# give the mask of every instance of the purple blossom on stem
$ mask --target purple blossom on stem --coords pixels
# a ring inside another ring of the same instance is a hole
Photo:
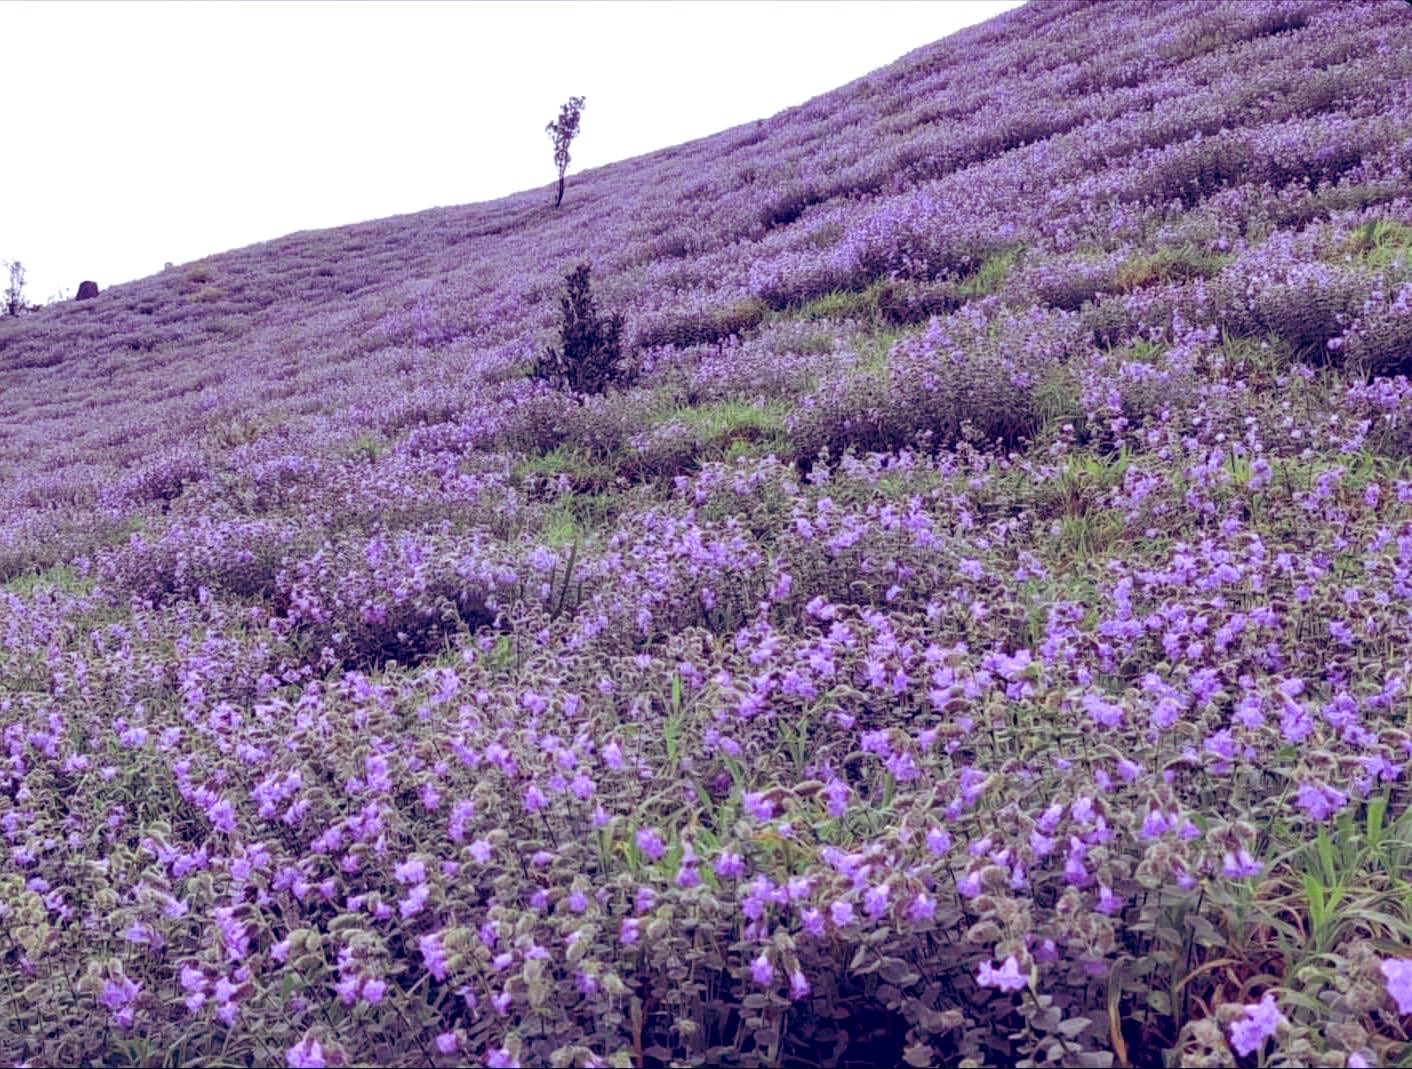
[[[769,986],[773,984],[775,979],[775,969],[766,952],[762,951],[760,955],[751,962],[751,975],[754,982],[761,986]]]
[[[1028,978],[1021,973],[1018,960],[1015,956],[1010,955],[999,969],[994,968],[992,961],[985,961],[980,964],[978,972],[978,983],[983,987],[993,987],[1007,993],[1017,992],[1026,986]]]
[[[643,828],[638,830],[635,836],[635,840],[637,847],[648,860],[655,863],[665,854],[666,846],[659,833],[654,828]]]
[[[1243,1016],[1231,1022],[1229,1032],[1232,1045],[1241,1056],[1248,1056],[1261,1048],[1266,1040],[1274,1036],[1285,1019],[1278,1009],[1274,994],[1267,992],[1259,1003],[1246,1005]]]
[[[1229,879],[1243,879],[1258,876],[1263,870],[1263,865],[1252,857],[1248,849],[1242,847],[1236,852],[1227,851],[1223,857],[1223,872]]]
[[[1387,992],[1396,1004],[1399,1013],[1405,1016],[1412,1015],[1412,958],[1389,958],[1381,962],[1380,971],[1385,979]]]
[[[317,1040],[307,1036],[298,1043],[291,1046],[286,1052],[286,1063],[289,1069],[323,1069],[328,1064],[322,1044]]]

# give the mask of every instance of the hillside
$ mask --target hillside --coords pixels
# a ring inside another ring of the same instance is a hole
[[[0,915],[6,931],[0,1060],[33,1065],[1412,1065],[1412,188],[1412,9],[1399,0],[1145,3],[1032,2],[787,112],[701,140],[570,177],[561,211],[545,189],[236,249],[0,324]],[[553,389],[530,372],[558,333],[565,276],[583,262],[601,311],[624,316],[625,366],[614,390],[590,397]]]

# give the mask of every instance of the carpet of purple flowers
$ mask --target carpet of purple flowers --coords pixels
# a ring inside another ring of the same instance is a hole
[[[288,236],[0,324],[0,1060],[25,1065],[1412,1066],[1412,275],[1412,9],[1397,0],[1139,4],[1033,2],[775,118],[571,178],[560,212],[544,188],[486,204]],[[616,390],[587,398],[552,389],[530,372],[554,333],[564,275],[589,261],[599,307],[624,315],[625,368]]]

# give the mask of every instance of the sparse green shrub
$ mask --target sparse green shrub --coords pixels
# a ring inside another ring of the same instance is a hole
[[[621,350],[622,316],[616,313],[605,318],[600,316],[591,289],[589,264],[583,263],[565,277],[565,291],[561,298],[560,348],[547,347],[535,368],[535,376],[551,383],[555,388],[581,394],[601,393],[622,379]]]
[[[778,444],[782,446],[785,406],[779,402],[762,405],[736,400],[728,400],[709,405],[677,409],[650,429],[632,437],[626,449],[628,473],[634,475],[675,475],[690,471],[699,463]]]

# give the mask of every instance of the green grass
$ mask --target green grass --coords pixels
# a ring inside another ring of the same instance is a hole
[[[793,317],[808,320],[830,319],[837,320],[872,317],[877,309],[875,295],[870,295],[872,286],[869,291],[838,290],[808,302],[800,307],[793,313]]]
[[[371,431],[364,431],[340,449],[340,454],[349,459],[359,459],[375,462],[387,449],[389,443],[380,435]]]
[[[692,406],[679,408],[667,414],[658,422],[679,421],[696,429],[708,440],[714,440],[743,432],[762,436],[782,432],[787,407],[783,402],[771,401],[762,406],[743,401],[731,399],[703,406]]]
[[[1167,247],[1150,254],[1134,258],[1121,266],[1115,279],[1121,289],[1128,292],[1159,283],[1212,277],[1234,258],[1228,255],[1206,254],[1192,244],[1178,247]]]
[[[596,485],[606,480],[611,481],[612,473],[610,468],[594,460],[586,449],[570,445],[562,445],[545,453],[531,456],[525,456],[515,462],[511,473],[519,479],[552,478],[567,474],[573,481],[589,485]]]
[[[71,567],[65,564],[58,564],[40,572],[21,575],[14,577],[0,585],[0,589],[7,593],[23,596],[28,596],[34,593],[36,589],[53,589],[73,593],[84,593],[90,590],[94,584],[93,578],[79,576]]]
[[[1412,258],[1412,228],[1395,220],[1382,219],[1370,221],[1358,227],[1346,243],[1346,249],[1365,263],[1379,269],[1388,269],[1399,265],[1406,266]]]
[[[995,253],[987,257],[976,270],[961,280],[956,290],[963,298],[977,298],[994,294],[1001,288],[1023,251],[1021,247],[1016,246]]]
[[[623,495],[609,491],[599,493],[563,495],[547,509],[539,535],[539,540],[554,548],[572,545],[588,545],[596,543],[600,534],[607,529],[624,506]]]

